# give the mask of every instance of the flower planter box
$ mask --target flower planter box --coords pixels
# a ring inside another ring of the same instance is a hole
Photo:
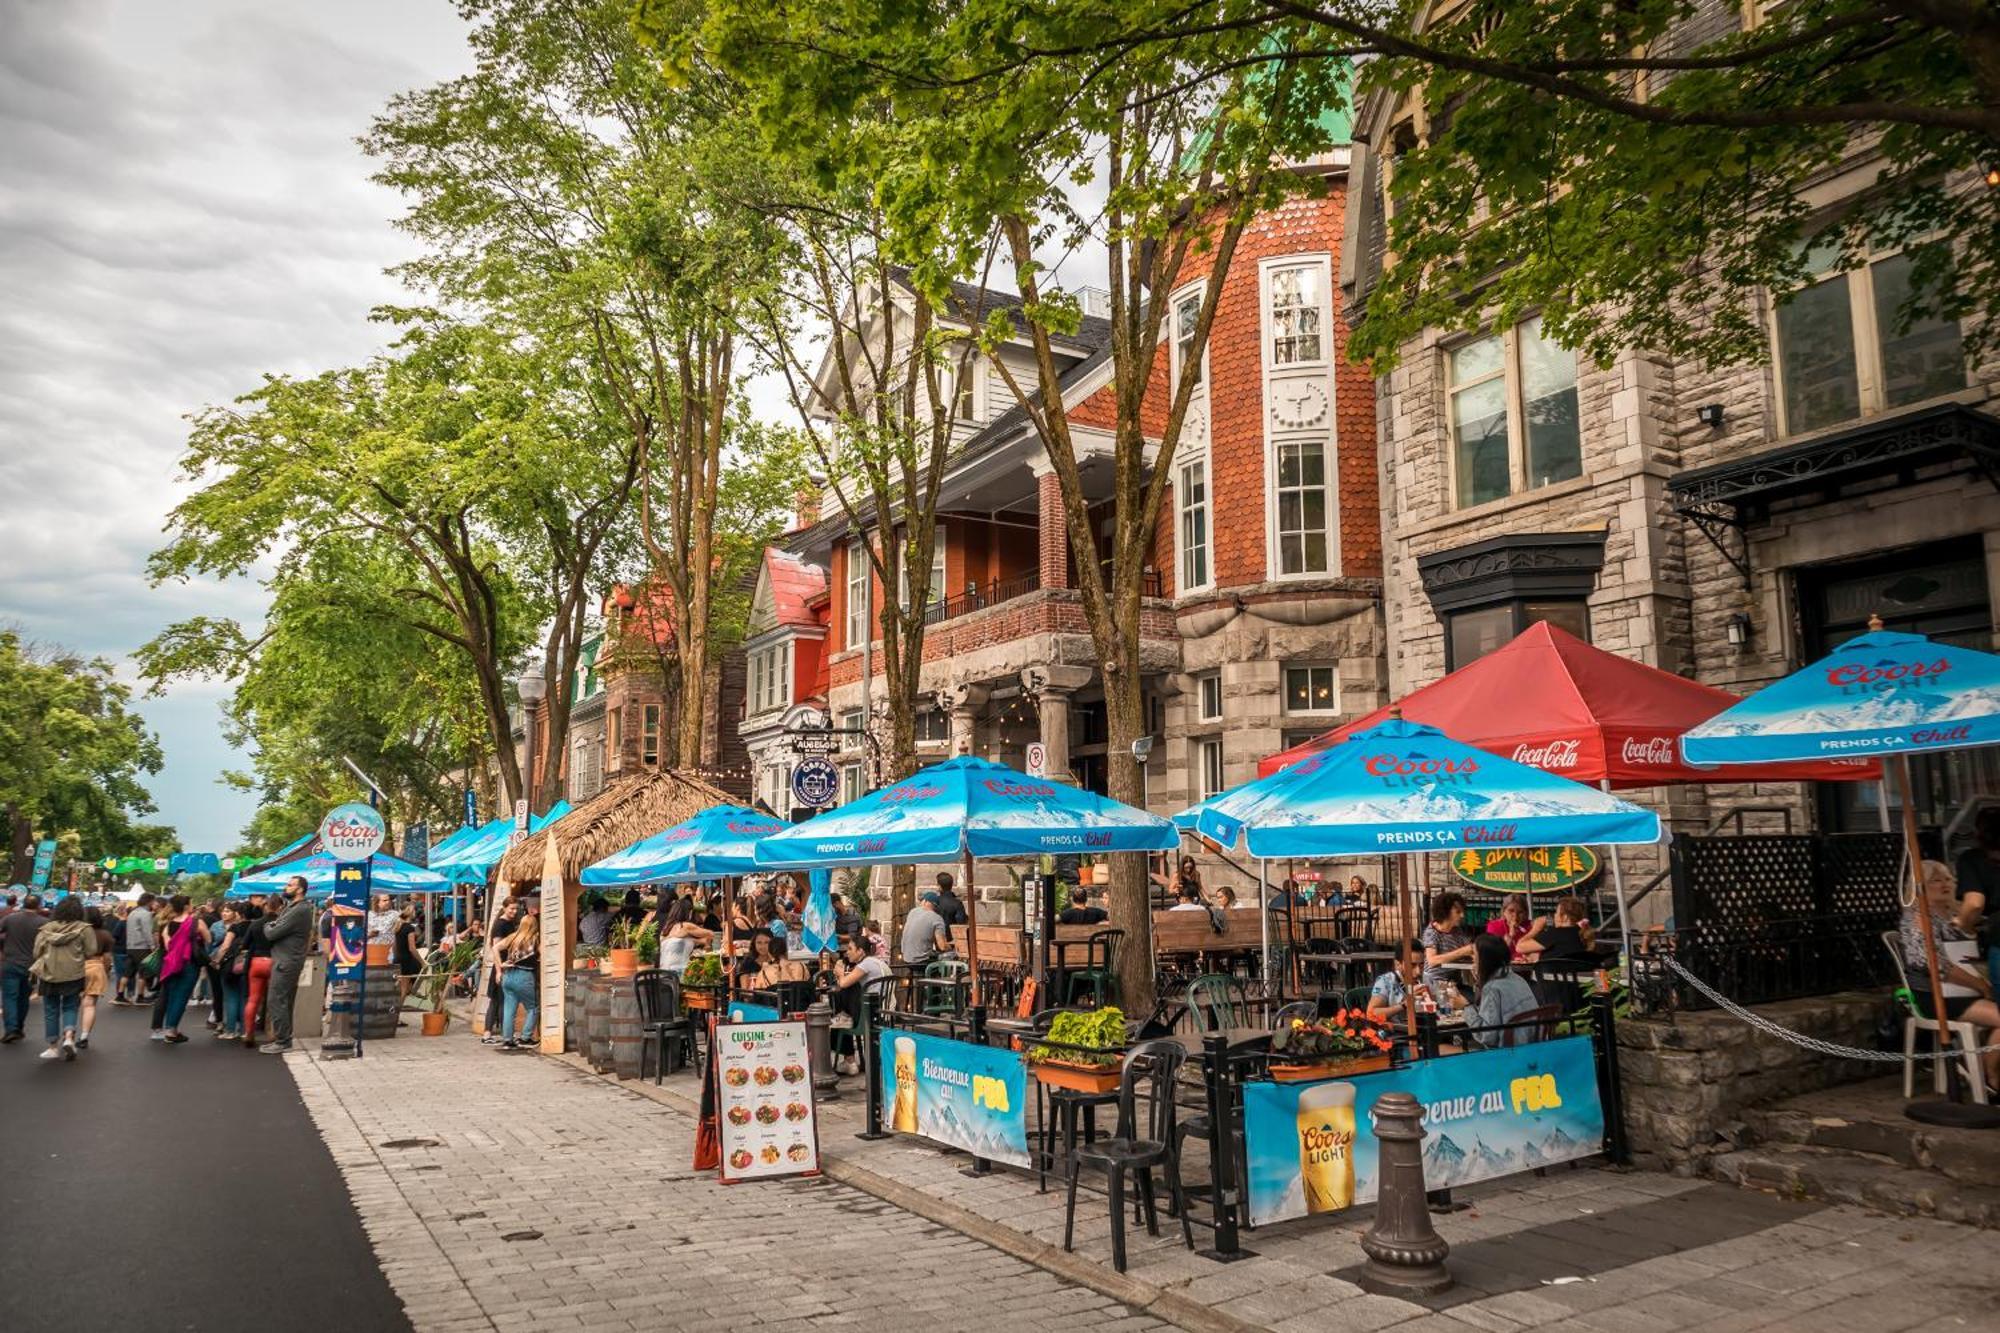
[[[1047,1086],[1090,1094],[1104,1094],[1118,1089],[1123,1067],[1119,1065],[1107,1067],[1055,1060],[1042,1060],[1030,1064],[1029,1069],[1036,1079]]]
[[[689,1010],[712,1010],[718,1007],[718,992],[710,989],[697,989],[691,988],[683,991],[682,996],[684,1007]]]
[[[1392,1067],[1392,1058],[1386,1054],[1369,1056],[1333,1057],[1301,1063],[1280,1063],[1273,1061],[1268,1067],[1269,1074],[1277,1082],[1314,1081],[1383,1071]]]

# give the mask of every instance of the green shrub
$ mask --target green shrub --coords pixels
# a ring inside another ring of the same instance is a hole
[[[1027,1052],[1028,1062],[1058,1061],[1100,1068],[1114,1068],[1122,1065],[1126,1036],[1124,1015],[1118,1007],[1109,1006],[1095,1010],[1063,1012],[1055,1017],[1041,1044],[1037,1044]]]

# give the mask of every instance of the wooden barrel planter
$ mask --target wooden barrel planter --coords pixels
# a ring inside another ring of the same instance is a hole
[[[564,1046],[565,1052],[582,1052],[586,1043],[585,1027],[588,985],[595,972],[585,969],[573,969],[565,975]]]
[[[609,1023],[612,1065],[619,1079],[638,1078],[640,1067],[641,1039],[641,1023],[635,987],[630,977],[617,978],[611,997]]]
[[[362,1030],[364,1039],[372,1041],[396,1037],[401,1004],[398,970],[392,965],[367,967]]]
[[[615,983],[608,975],[597,974],[588,981],[586,997],[585,1057],[595,1070],[607,1073],[612,1067],[610,1036],[611,1004]]]

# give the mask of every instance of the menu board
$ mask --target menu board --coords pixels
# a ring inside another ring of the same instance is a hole
[[[819,1173],[816,1118],[804,1021],[723,1023],[716,1026],[714,1041],[717,1068],[722,1155],[721,1180],[729,1182],[795,1174]]]

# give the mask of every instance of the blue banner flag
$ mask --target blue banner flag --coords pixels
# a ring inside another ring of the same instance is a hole
[[[884,1095],[891,1100],[886,1126],[895,1132],[915,1134],[989,1160],[1028,1167],[1026,1069],[1021,1053],[906,1030],[885,1029],[879,1033],[878,1068],[884,1078]]]

